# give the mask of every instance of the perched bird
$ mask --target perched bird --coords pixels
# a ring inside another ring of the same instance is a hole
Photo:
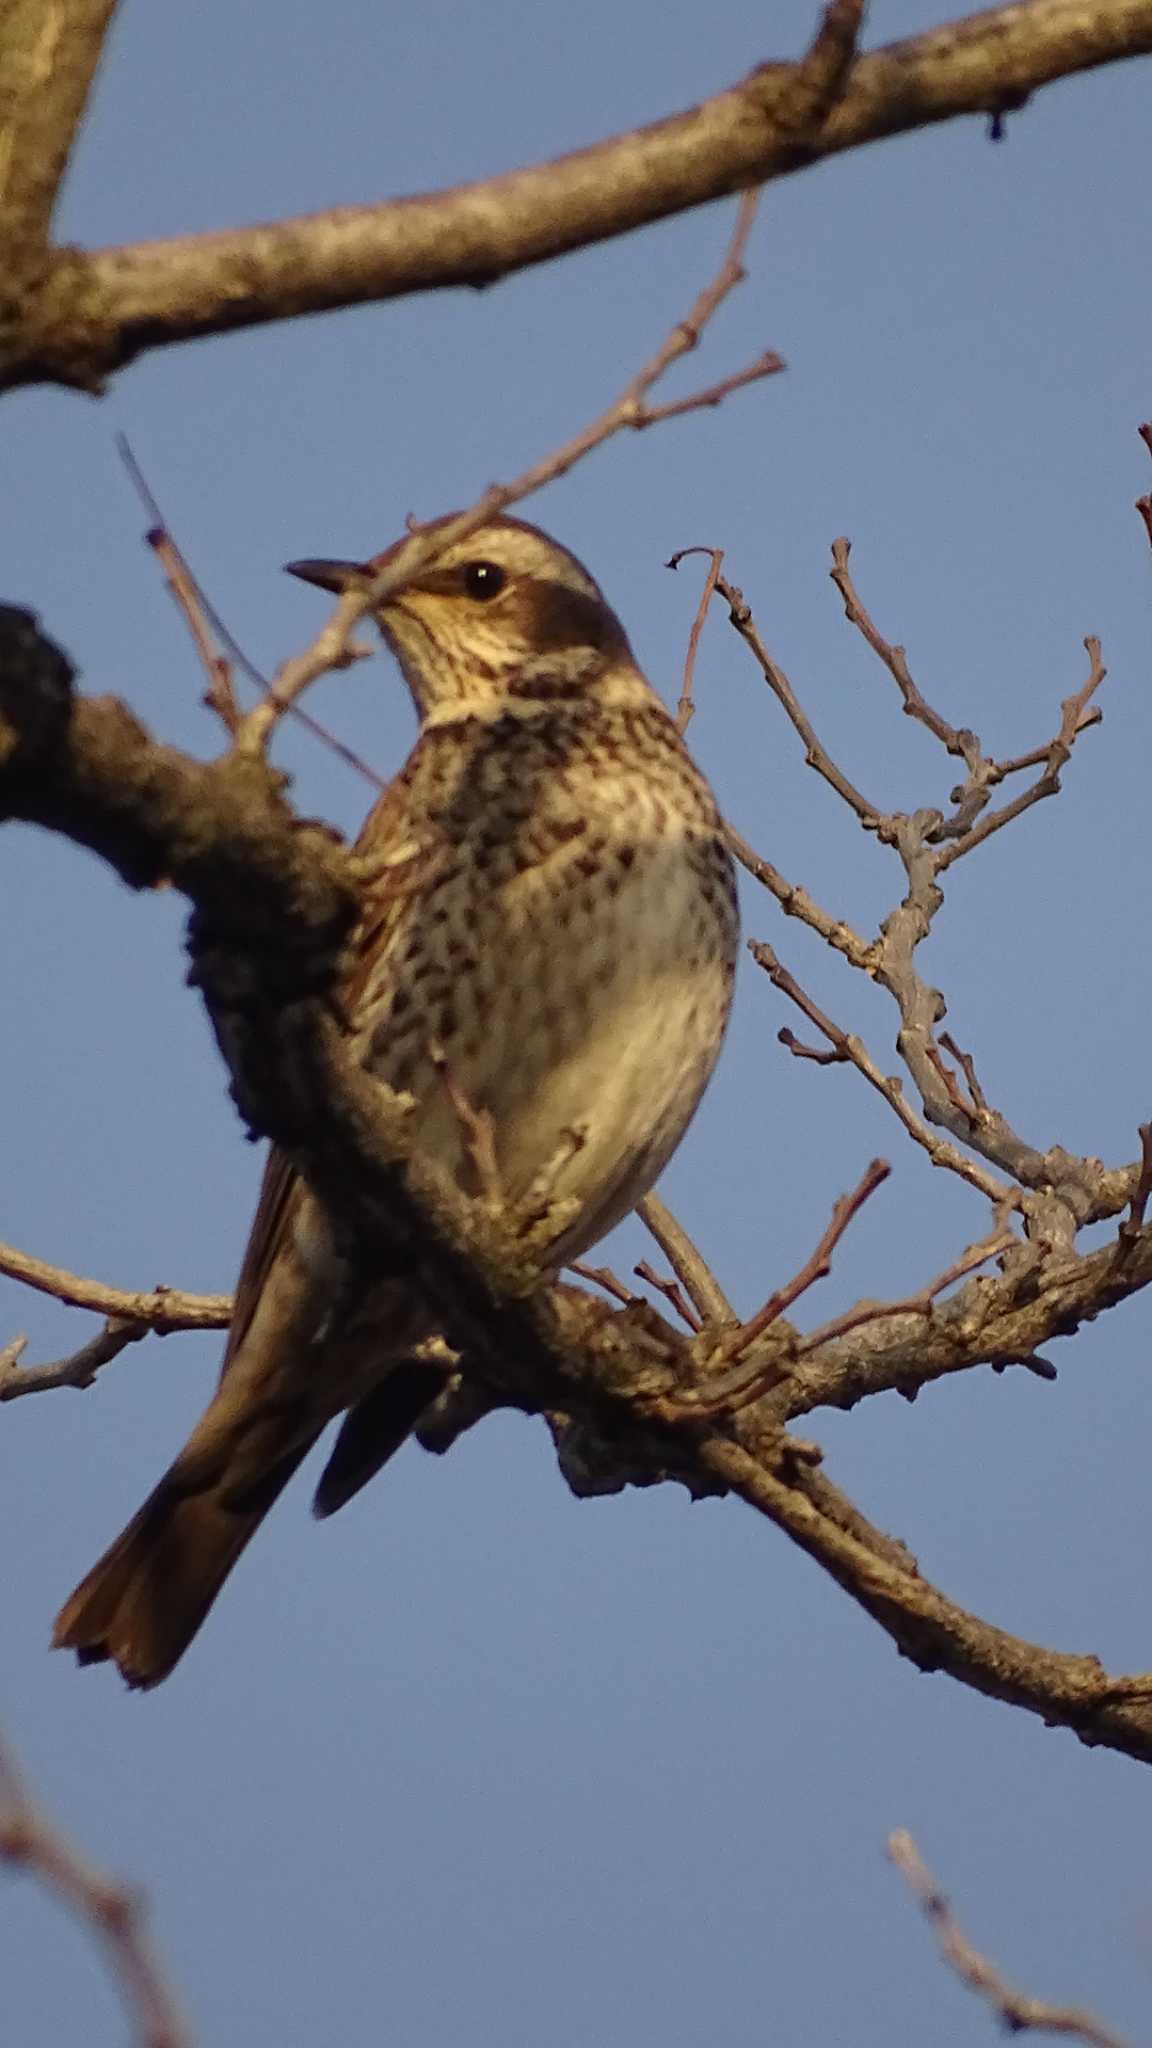
[[[544,1261],[553,1274],[601,1238],[651,1188],[685,1131],[715,1064],[729,1013],[738,931],[733,869],[714,800],[597,585],[573,555],[530,524],[500,517],[447,549],[381,604],[376,619],[405,676],[421,725],[413,753],[371,812],[357,843],[364,905],[342,1003],[355,1053],[371,1074],[412,1096],[415,1143],[468,1192],[478,1191],[476,1129],[486,1130],[501,1195],[514,1213],[552,1204],[560,1224]],[[130,1686],[152,1687],[170,1672],[199,1628],[231,1567],[326,1423],[347,1410],[313,1502],[319,1516],[343,1506],[398,1448],[445,1382],[432,1354],[438,1315],[381,1248],[381,1277],[351,1315],[341,1316],[340,1270],[321,1207],[281,1153],[272,1151],[243,1265],[218,1390],[183,1450],[135,1517],[62,1608],[53,1640],[87,1662],[113,1658]],[[377,572],[396,550],[366,563],[310,560],[289,564],[291,573],[333,592]]]

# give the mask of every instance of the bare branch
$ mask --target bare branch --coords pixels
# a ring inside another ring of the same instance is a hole
[[[1089,701],[1106,676],[1107,671],[1102,662],[1099,639],[1088,635],[1083,642],[1090,664],[1089,675],[1081,689],[1063,701],[1061,723],[1045,754],[1043,771],[1036,781],[1013,800],[985,817],[962,837],[940,850],[935,860],[935,871],[939,874],[1038,802],[1059,792],[1061,771],[1069,759],[1077,737],[1093,721],[1085,715]]]
[[[750,1367],[727,1373],[721,1369],[742,1357],[810,1286],[830,1274],[832,1255],[856,1215],[892,1172],[888,1162],[874,1158],[855,1188],[835,1201],[829,1222],[814,1251],[789,1282],[774,1292],[755,1315],[708,1346],[703,1363],[705,1376],[699,1385],[649,1404],[649,1412],[662,1420],[688,1414],[698,1417],[732,1416],[758,1402],[781,1377],[777,1358],[755,1359]]]
[[[835,1201],[829,1222],[816,1248],[790,1281],[772,1294],[755,1315],[723,1339],[713,1354],[713,1363],[718,1364],[736,1359],[809,1288],[831,1272],[832,1255],[852,1222],[868,1200],[891,1175],[891,1165],[883,1159],[873,1159],[855,1187]]]
[[[925,1580],[912,1564],[895,1562],[879,1531],[872,1531],[857,1509],[851,1531],[828,1514],[795,1458],[789,1442],[756,1425],[757,1410],[726,1425],[746,1439],[701,1430],[698,1440],[699,1460],[743,1499],[774,1522],[823,1567],[922,1671],[944,1670],[985,1694],[1036,1713],[1048,1723],[1068,1727],[1088,1746],[1102,1744],[1145,1761],[1152,1761],[1152,1673],[1123,1677],[1110,1676],[1095,1658],[1050,1651],[972,1616]]]
[[[1137,499],[1136,508],[1142,517],[1149,542],[1152,543],[1152,494],[1146,494]],[[1137,430],[1149,454],[1152,455],[1152,422],[1146,422]]]
[[[875,945],[864,940],[850,925],[826,912],[804,888],[787,880],[774,865],[759,855],[730,824],[726,829],[727,842],[734,856],[750,875],[768,889],[787,916],[793,916],[814,931],[856,968],[871,976],[874,970]]]
[[[611,1268],[604,1266],[594,1266],[587,1262],[580,1260],[571,1262],[569,1270],[585,1280],[599,1287],[613,1299],[625,1306],[630,1306],[638,1298],[633,1290],[628,1287]]]
[[[0,17],[0,239],[5,251],[6,287],[0,295],[7,300],[13,269],[37,279],[47,268],[47,241],[54,207],[117,0],[58,0],[49,8],[40,0],[7,0]]]
[[[39,287],[26,293],[0,363],[0,382],[61,381],[88,389],[147,349],[312,312],[451,286],[475,286],[807,166],[827,156],[963,115],[1001,115],[1056,78],[1152,51],[1152,0],[1018,0],[854,58],[860,6],[840,2],[825,17],[812,48],[800,64],[763,63],[735,87],[679,114],[548,163],[449,191],[262,226],[93,252],[60,251]]]
[[[678,1281],[671,1277],[658,1274],[648,1260],[642,1260],[633,1269],[636,1275],[665,1299],[679,1318],[694,1335],[699,1333],[702,1327],[701,1318],[682,1290]]]
[[[921,1290],[901,1300],[886,1303],[862,1301],[803,1339],[798,1352],[800,1357],[856,1329],[877,1321],[905,1315],[931,1316],[935,1302],[948,1288],[992,1259],[1003,1255],[1018,1243],[1015,1233],[999,1223],[988,1235],[969,1247]]]
[[[1010,1184],[999,1179],[932,1130],[908,1103],[899,1076],[885,1076],[860,1039],[843,1031],[815,1003],[766,942],[749,941],[749,950],[772,981],[828,1040],[838,1060],[851,1063],[888,1104],[913,1140],[926,1152],[934,1165],[946,1167],[998,1204],[1019,1201]],[[800,1046],[790,1033],[780,1033],[781,1040],[797,1057],[813,1059],[812,1049]]]
[[[968,1088],[972,1111],[978,1114],[988,1111],[989,1106],[978,1078],[972,1057],[960,1048],[951,1033],[940,1032],[940,1044],[957,1062],[963,1074]]]
[[[135,1891],[94,1868],[49,1819],[31,1794],[7,1746],[0,1741],[0,1859],[32,1875],[83,1920],[106,1951],[140,2048],[190,2048],[191,2037],[171,1987],[146,1936],[142,1903]]]
[[[695,666],[701,634],[723,558],[723,550],[695,546],[675,552],[665,566],[674,572],[687,554],[705,553],[710,557],[710,564],[690,631],[684,666],[682,685],[677,707],[677,726],[682,735],[686,731],[694,712],[693,682]]]
[[[811,903],[790,901],[796,892],[754,854],[748,864],[775,896],[893,996],[901,1016],[898,1044],[924,1108],[923,1119],[905,1101],[900,1080],[882,1075],[866,1049],[823,1016],[767,946],[751,946],[761,965],[828,1039],[838,1059],[850,1059],[878,1090],[936,1164],[946,1165],[999,1202],[1004,1188],[927,1127],[941,1124],[958,1141],[1008,1173],[1029,1193],[1019,1200],[1038,1236],[1068,1242],[1079,1226],[1121,1213],[1130,1199],[1135,1169],[1106,1170],[1098,1160],[1075,1157],[1056,1145],[1043,1152],[1025,1142],[979,1090],[965,1098],[933,1035],[948,1008],[942,994],[917,973],[916,954],[944,900],[939,877],[959,858],[1060,787],[1060,774],[1080,733],[1095,721],[1091,699],[1105,676],[1097,640],[1084,641],[1090,660],[1088,679],[1062,704],[1059,731],[1046,746],[1002,765],[985,754],[975,733],[952,726],[929,704],[911,676],[903,650],[885,640],[864,608],[848,571],[849,542],[834,543],[832,573],[850,618],[896,679],[906,710],[967,764],[966,780],[953,794],[950,815],[931,809],[882,815],[830,764],[788,685],[763,647],[746,603],[736,590],[731,621],[750,647],[815,763],[859,819],[897,852],[908,880],[904,898],[883,921],[877,941],[869,943]],[[982,817],[992,789],[1009,774],[1040,763],[1041,775],[1012,801]],[[798,1058],[835,1065],[787,1031],[782,1040]],[[733,589],[721,576],[716,585],[727,596]],[[960,1060],[963,1071],[975,1070],[965,1054]]]
[[[231,737],[235,735],[240,723],[232,676],[233,661],[265,697],[271,686],[268,678],[256,667],[217,612],[175,540],[170,527],[125,435],[116,435],[116,446],[151,521],[145,540],[168,570],[169,585],[191,631],[209,680],[204,703],[220,717]],[[386,781],[347,745],[297,703],[289,707],[292,718],[380,792],[387,786]],[[230,651],[231,663],[216,650],[215,641]]]
[[[717,273],[616,400],[605,411],[562,446],[507,483],[490,486],[470,508],[451,519],[428,525],[412,524],[403,547],[391,552],[375,574],[342,595],[332,616],[312,646],[280,668],[264,700],[243,721],[235,742],[239,752],[254,755],[264,752],[277,721],[314,679],[356,657],[348,638],[357,622],[437,557],[485,523],[564,474],[617,433],[651,426],[660,415],[648,406],[648,394],[674,363],[695,347],[716,310],[744,278],[743,260],[758,204],[758,193],[746,193],[742,198],[728,248]],[[718,402],[716,387],[671,407],[665,417]],[[763,376],[783,368],[781,358],[764,356],[754,374]]]
[[[117,450],[131,480],[146,509],[151,523],[145,538],[163,568],[167,586],[191,634],[208,681],[204,703],[219,718],[230,738],[235,736],[240,720],[231,667],[215,646],[212,629],[194,578],[167,528],[161,509],[137,462],[126,435],[116,435]]]
[[[415,1155],[405,1103],[371,1080],[352,1059],[328,1001],[357,905],[348,856],[327,835],[292,821],[279,781],[263,763],[233,756],[204,765],[154,743],[117,703],[73,700],[69,666],[24,613],[0,609],[0,811],[41,823],[101,852],[133,884],[167,875],[194,903],[193,962],[245,1118],[280,1143],[316,1192],[351,1271],[375,1271],[381,1241],[404,1248],[413,1284],[439,1304],[447,1370],[465,1369],[480,1397],[551,1416],[570,1483],[585,1492],[675,1479],[697,1495],[729,1489],[779,1526],[868,1612],[908,1657],[1096,1742],[1152,1762],[1152,1677],[1111,1678],[1095,1660],[1042,1649],[976,1618],[919,1577],[903,1548],[876,1529],[816,1468],[817,1450],[784,1435],[784,1420],[827,1402],[843,1407],[886,1386],[910,1392],[947,1372],[1037,1359],[1039,1348],[1152,1282],[1152,1227],[1139,1229],[1122,1259],[1113,1244],[1083,1257],[1059,1241],[1022,1244],[997,1275],[969,1278],[931,1313],[897,1313],[796,1356],[803,1341],[780,1315],[758,1340],[765,1357],[785,1367],[760,1403],[714,1427],[673,1397],[695,1384],[717,1341],[713,1330],[690,1342],[647,1301],[614,1310],[571,1287],[541,1285],[538,1261]]]
[[[843,600],[846,617],[858,630],[892,675],[900,692],[905,714],[922,724],[937,738],[950,754],[962,758],[970,768],[979,757],[979,746],[973,734],[953,728],[925,699],[911,676],[904,648],[885,641],[859,598],[848,568],[851,542],[843,536],[832,543],[833,567],[830,574]]]
[[[909,1831],[895,1830],[888,1839],[888,1854],[900,1872],[936,1934],[942,1956],[963,1983],[986,2000],[1003,2029],[1012,2034],[1027,2031],[1046,2032],[1081,2041],[1088,2048],[1126,2048],[1121,2038],[1085,2009],[1053,2004],[1020,1992],[971,1943],[958,1922],[950,1902],[929,1871]]]
[[[740,589],[718,574],[714,585],[728,604],[731,623],[752,652],[768,683],[804,745],[806,763],[822,776],[853,811],[866,830],[875,831],[881,826],[883,813],[857,789],[839,768],[817,737],[786,675],[769,653],[761,638],[748,605]]]
[[[653,1192],[642,1199],[636,1213],[669,1261],[688,1298],[704,1324],[719,1325],[737,1320],[733,1309],[707,1261],[659,1195]]]
[[[231,1317],[233,1304],[231,1295],[190,1293],[164,1286],[145,1291],[124,1290],[82,1277],[0,1242],[0,1274],[23,1283],[70,1306],[91,1310],[111,1318],[135,1322],[161,1335],[180,1330],[226,1329]]]
[[[149,1334],[148,1326],[138,1323],[120,1323],[109,1320],[100,1334],[74,1353],[55,1361],[27,1368],[19,1364],[28,1342],[22,1334],[0,1349],[0,1404],[28,1395],[58,1388],[88,1389],[93,1384],[100,1369],[118,1356],[126,1348]]]

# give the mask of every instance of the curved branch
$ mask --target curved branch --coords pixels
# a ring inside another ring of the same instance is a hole
[[[1112,1678],[1095,1656],[1058,1653],[1014,1636],[961,1608],[922,1577],[913,1562],[894,1561],[879,1530],[867,1541],[862,1516],[852,1532],[841,1527],[817,1506],[789,1458],[787,1446],[778,1446],[774,1462],[761,1441],[755,1454],[729,1439],[713,1434],[699,1442],[700,1463],[790,1536],[885,1630],[903,1654],[924,1671],[944,1671],[986,1695],[1035,1713],[1048,1724],[1067,1727],[1089,1746],[1103,1745],[1152,1763],[1152,1674]]]
[[[148,349],[290,317],[438,288],[489,284],[513,272],[793,172],[831,155],[967,114],[1002,115],[1057,78],[1152,52],[1152,0],[1020,0],[882,48],[849,63],[861,8],[856,0],[834,0],[809,54],[797,64],[764,63],[733,88],[678,115],[541,165],[447,191],[243,229],[92,252],[60,251],[40,286],[26,296],[20,327],[0,353],[0,388],[47,380],[97,390],[103,379]]]

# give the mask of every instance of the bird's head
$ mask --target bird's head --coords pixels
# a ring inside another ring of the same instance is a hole
[[[501,516],[448,546],[431,565],[418,569],[384,600],[374,615],[404,674],[424,722],[447,722],[467,715],[491,717],[506,709],[578,699],[615,676],[632,678],[648,693],[636,671],[626,635],[595,581],[569,551],[528,523]],[[336,593],[375,577],[397,557],[406,540],[365,561],[303,560],[287,564],[289,573]]]

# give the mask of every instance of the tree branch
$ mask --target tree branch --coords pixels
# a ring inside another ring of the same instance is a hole
[[[88,1924],[106,1950],[132,2021],[139,2048],[190,2048],[191,2037],[170,1986],[147,1940],[141,1900],[133,1890],[92,1866],[49,1819],[31,1795],[6,1745],[0,1742],[0,1860],[32,1874]]]
[[[833,0],[808,55],[796,64],[762,64],[737,86],[686,111],[556,160],[453,190],[249,228],[84,253],[60,250],[43,280],[24,294],[18,322],[0,352],[0,387],[50,380],[97,391],[106,377],[149,349],[308,313],[460,285],[476,286],[878,140],[972,113],[1002,115],[1057,78],[1152,52],[1152,0],[1019,0],[852,59],[861,8],[857,0]]]
[[[0,288],[0,333],[17,308],[7,300],[17,278],[25,289],[39,290],[48,266],[48,235],[52,214],[117,0],[11,0],[7,0],[0,16],[0,242],[5,252],[5,285]]]
[[[909,1832],[901,1828],[888,1837],[888,1852],[936,1934],[943,1957],[964,1984],[985,1999],[1005,2032],[1012,2034],[1027,2031],[1054,2033],[1083,2042],[1087,2048],[1126,2048],[1121,2038],[1085,2009],[1054,2004],[1018,1991],[967,1938],[947,1897],[939,1888]]]
[[[105,1316],[140,1323],[161,1335],[180,1330],[226,1329],[232,1315],[232,1296],[194,1294],[162,1286],[146,1291],[116,1289],[101,1281],[85,1278],[25,1253],[12,1246],[0,1242],[0,1273],[72,1306],[92,1310]]]
[[[689,1338],[643,1301],[615,1310],[570,1286],[541,1287],[535,1242],[489,1205],[470,1202],[411,1150],[405,1104],[352,1061],[329,995],[357,909],[349,858],[327,833],[293,820],[279,779],[258,756],[201,764],[152,741],[121,704],[73,699],[70,667],[22,611],[0,609],[0,813],[39,822],[101,852],[134,887],[168,876],[192,901],[193,979],[202,990],[243,1117],[283,1146],[317,1193],[352,1272],[378,1270],[381,1244],[402,1257],[415,1287],[436,1301],[473,1404],[493,1400],[550,1416],[568,1482],[583,1493],[674,1479],[697,1495],[730,1489],[775,1523],[827,1569],[910,1657],[1096,1741],[1152,1761],[1152,1680],[1109,1679],[1096,1662],[1034,1647],[966,1613],[919,1577],[907,1555],[815,1469],[818,1451],[783,1434],[783,1422],[824,1402],[845,1406],[887,1384],[910,1391],[943,1371],[1034,1359],[1037,1347],[1152,1280],[1152,1228],[1129,1219],[1124,1239],[1085,1258],[1023,1243],[999,1275],[967,1280],[954,1295],[851,1328],[814,1348],[780,1317],[748,1350],[747,1368],[780,1362],[758,1405],[711,1424],[670,1398],[700,1383],[716,1345],[715,1326]],[[665,1227],[662,1242],[711,1312],[701,1273]]]

